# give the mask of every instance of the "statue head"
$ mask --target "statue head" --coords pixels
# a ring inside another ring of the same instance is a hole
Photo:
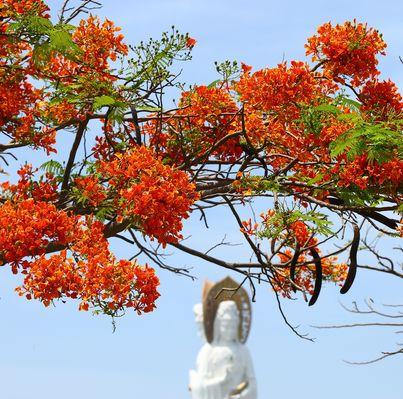
[[[238,342],[239,340],[238,332],[240,319],[238,307],[234,301],[229,300],[227,301],[223,301],[219,304],[215,318],[214,325],[214,342],[217,343],[222,344],[234,342]]]
[[[199,304],[194,305],[193,310],[195,317],[195,321],[197,326],[198,332],[199,337],[205,340],[205,336],[203,320],[203,307],[201,303],[197,303]]]
[[[233,317],[237,319],[238,329],[238,338],[240,343],[245,343],[249,333],[251,322],[251,304],[248,294],[245,289],[230,277],[226,278],[206,288],[203,293],[203,313],[204,329],[207,342],[211,343],[218,340],[216,332],[219,330],[219,326],[216,326],[216,315],[221,302],[231,302],[232,304],[227,306],[232,307]],[[232,325],[236,325],[235,321]]]

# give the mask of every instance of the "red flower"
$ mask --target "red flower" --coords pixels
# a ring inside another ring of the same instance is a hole
[[[372,28],[368,28],[366,24],[358,23],[354,20],[353,22],[348,21],[341,25],[334,26],[329,22],[319,27],[317,34],[308,39],[308,44],[305,46],[307,55],[312,54],[313,61],[318,61],[323,63],[324,72],[337,81],[343,83],[345,77],[350,77],[352,85],[357,86],[361,85],[366,79],[379,75],[377,68],[378,61],[376,57],[379,54],[384,54],[386,44],[379,33]]]
[[[382,81],[374,80],[366,82],[360,94],[360,99],[364,102],[362,110],[367,111],[375,115],[379,120],[384,120],[391,116],[398,118],[400,117],[403,111],[403,100],[395,84],[391,80]]]
[[[241,66],[243,73],[247,73],[251,71],[252,70],[252,66],[250,66],[242,62],[241,61]]]
[[[194,47],[197,41],[193,38],[192,37],[188,37],[186,41],[186,47],[190,48]]]

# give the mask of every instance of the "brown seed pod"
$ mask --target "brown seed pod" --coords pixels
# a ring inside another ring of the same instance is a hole
[[[316,274],[314,290],[313,294],[309,302],[309,306],[311,306],[315,304],[319,296],[321,290],[322,282],[322,268],[321,259],[316,249],[312,248],[311,247],[310,251],[314,261],[315,267],[315,274]]]
[[[345,281],[340,291],[341,295],[347,293],[351,287],[355,279],[357,270],[357,254],[359,246],[360,238],[360,230],[358,226],[354,223],[354,232],[353,239],[350,251],[350,261],[348,273]]]
[[[290,279],[294,284],[295,282],[295,276],[296,266],[300,252],[300,246],[298,242],[296,242],[295,247],[295,251],[292,259],[290,265]],[[294,293],[296,292],[296,288],[295,285],[292,284],[292,289]]]

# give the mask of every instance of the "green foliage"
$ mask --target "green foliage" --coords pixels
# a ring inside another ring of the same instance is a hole
[[[107,207],[109,206],[101,206],[95,213],[95,218],[100,221],[103,222],[104,222],[113,215],[114,211],[114,210],[113,206]]]
[[[336,157],[346,152],[349,161],[361,155],[365,154],[370,162],[376,161],[381,164],[390,160],[394,157],[396,152],[400,158],[403,152],[403,145],[402,132],[391,130],[384,123],[373,124],[362,121],[362,122],[338,137],[330,146],[332,157]]]
[[[59,53],[69,59],[77,59],[82,50],[74,43],[71,33],[76,29],[73,25],[67,24],[54,24],[48,19],[35,15],[28,14],[21,16],[16,20],[8,25],[7,34],[18,36],[33,46],[33,62],[38,66],[46,64],[54,52]]]
[[[57,161],[53,160],[49,160],[41,165],[40,168],[41,169],[48,173],[50,173],[55,176],[62,176],[64,173],[64,169],[65,169],[62,165],[62,164]]]
[[[330,118],[338,117],[342,112],[337,105],[339,103],[335,102],[334,104],[324,103],[315,106],[303,104],[299,104],[300,108],[300,118],[296,122],[302,125],[306,134],[312,134],[312,133],[316,136],[320,135],[325,125],[329,123]]]
[[[312,226],[312,230],[319,234],[327,236],[333,234],[332,229],[331,231],[332,222],[328,220],[327,216],[322,213],[313,211],[309,211],[305,213],[300,210],[293,210],[289,219],[293,222],[300,220]]]
[[[53,25],[51,21],[45,18],[35,15],[28,15],[23,17],[22,17],[14,22],[10,23],[8,27],[6,32],[12,34],[16,34],[35,37],[36,36],[40,37],[43,35],[48,35],[51,30],[53,29]]]
[[[93,108],[95,111],[105,106],[110,106],[115,104],[116,102],[116,100],[112,97],[106,95],[102,95],[102,96],[95,97],[93,104]]]
[[[60,53],[70,58],[74,55],[81,53],[81,50],[78,45],[74,43],[71,35],[68,30],[62,25],[58,25],[49,32],[49,43],[51,49]]]
[[[292,210],[286,209],[278,209],[274,215],[268,218],[264,225],[264,229],[258,233],[258,237],[262,238],[277,239],[285,230],[289,229],[292,224],[298,221],[304,222],[312,233],[328,236],[334,233],[331,230],[332,223],[325,214],[313,211],[302,212],[301,210],[297,209]]]
[[[226,60],[220,63],[216,62],[215,61],[215,65],[217,73],[223,77],[219,80],[211,83],[210,86],[214,84],[216,82],[226,83],[230,84],[240,76],[240,68],[237,61],[232,61]]]
[[[319,111],[321,113],[329,113],[334,115],[338,115],[342,112],[341,111],[336,105],[325,103],[327,104],[321,104],[317,106],[313,107],[314,112],[315,111]]]
[[[281,185],[277,179],[270,177],[266,178],[259,176],[243,176],[239,181],[239,187],[241,188],[245,195],[247,195],[247,191],[250,191],[250,194],[257,195],[262,194],[266,192],[270,192],[273,193],[281,191]]]
[[[144,98],[144,93],[139,97],[139,90],[143,89],[146,83],[148,89],[151,87],[155,88],[165,84],[175,79],[175,73],[170,71],[175,61],[185,61],[191,59],[190,50],[187,46],[188,35],[179,33],[173,26],[171,32],[164,32],[160,40],[150,39],[146,42],[140,42],[139,46],[130,47],[134,54],[133,58],[129,60],[125,84],[126,94],[134,106],[145,106],[142,102],[138,104],[139,98]]]
[[[374,162],[383,163],[392,159],[397,153],[400,158],[403,152],[402,121],[394,121],[393,129],[387,122],[377,122],[364,120],[360,113],[361,104],[345,96],[341,95],[334,99],[333,104],[321,104],[314,107],[307,107],[302,109],[300,120],[307,126],[307,130],[318,135],[322,130],[324,118],[329,115],[354,126],[336,139],[330,146],[330,155],[334,158],[345,153],[348,160],[352,160],[357,157],[365,154],[369,162]],[[342,106],[350,109],[349,113],[343,112],[339,107]]]
[[[50,33],[53,29],[53,25],[51,21],[48,19],[35,15],[34,16],[30,16],[25,19],[25,21],[23,20],[20,22],[24,21],[25,23],[26,29],[31,32],[34,33],[41,35],[46,35]]]
[[[222,82],[221,79],[217,79],[213,81],[206,87],[211,88],[213,88],[218,86],[218,84]]]
[[[322,131],[324,124],[324,120],[328,116],[323,112],[327,113],[329,111],[324,107],[334,107],[327,104],[323,104],[318,106],[312,107],[301,106],[301,110],[300,117],[296,122],[302,125],[306,134],[311,134],[312,132],[315,136],[319,136]]]
[[[361,103],[358,102],[345,96],[340,95],[337,99],[339,103],[345,107],[349,108],[351,111],[355,112],[359,112],[361,108]]]
[[[317,173],[314,177],[308,180],[307,183],[309,185],[313,185],[319,182],[323,179],[324,175],[321,173]]]
[[[363,190],[357,187],[351,186],[347,188],[337,188],[337,193],[339,197],[343,200],[346,206],[363,206],[361,207],[369,206],[374,207],[380,205],[384,199],[377,197],[371,190]]]
[[[161,109],[160,107],[146,105],[144,106],[137,106],[136,109],[138,111],[154,112],[158,112],[162,110]]]

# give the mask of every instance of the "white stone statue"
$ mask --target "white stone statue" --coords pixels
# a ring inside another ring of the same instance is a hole
[[[205,342],[197,357],[196,370],[191,370],[189,387],[192,399],[256,399],[257,395],[256,382],[251,359],[247,347],[239,341],[240,315],[236,302],[232,300],[226,300],[219,303],[214,320],[214,337],[211,343]],[[196,321],[199,327],[199,333],[205,341],[204,329],[202,328],[203,312],[201,304],[194,306]]]

